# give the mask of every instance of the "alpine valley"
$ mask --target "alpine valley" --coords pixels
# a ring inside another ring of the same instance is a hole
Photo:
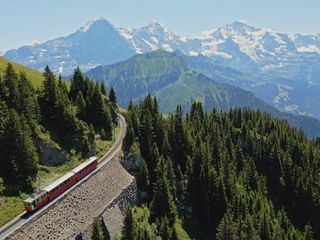
[[[3,16],[1,45],[0,58],[0,239],[21,240],[29,239],[138,240],[320,240],[320,46],[319,3],[267,1],[257,3],[250,1],[204,1],[200,2],[157,1],[38,1],[16,1],[2,0],[0,4]],[[159,18],[184,32],[200,31],[198,35],[188,36],[174,31],[151,18]],[[115,19],[115,23],[128,24],[136,28],[117,26],[102,18],[97,18],[83,25],[78,24],[99,14]],[[244,17],[251,20],[253,24],[242,21],[231,21]],[[290,34],[266,27],[275,26]],[[140,27],[141,21],[147,21],[147,25]],[[210,26],[217,28],[200,32]],[[34,42],[28,45],[19,44],[27,41]],[[302,35],[308,31],[314,35]]]
[[[107,65],[126,60],[137,54],[143,54],[160,49],[171,52],[178,50],[180,55],[186,55],[185,60],[195,75],[200,73],[222,84],[226,83],[250,91],[258,98],[282,111],[297,114],[301,114],[320,118],[320,112],[317,107],[320,100],[320,34],[307,36],[299,34],[293,35],[283,34],[271,29],[263,29],[251,26],[242,21],[237,21],[215,29],[203,32],[201,36],[194,37],[188,36],[179,36],[158,22],[152,22],[146,26],[137,29],[131,28],[115,27],[105,19],[99,18],[88,23],[72,34],[42,43],[22,47],[7,51],[4,56],[9,59],[37,70],[42,70],[48,64],[55,72],[66,76],[71,74],[76,66],[80,66],[84,72],[100,65]],[[210,85],[202,85],[202,89],[211,89]],[[128,77],[127,81],[134,81]],[[150,92],[143,92],[144,96]],[[208,80],[206,84],[213,82]],[[126,66],[122,64],[116,66]],[[188,91],[193,91],[192,87]]]

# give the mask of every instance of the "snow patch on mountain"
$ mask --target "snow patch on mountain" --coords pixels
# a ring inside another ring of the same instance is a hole
[[[95,26],[93,25],[98,25],[96,24],[100,23],[104,24],[106,22],[111,25],[106,19],[99,17],[100,18],[96,18],[88,22],[82,27],[77,31],[82,32],[87,32]]]
[[[140,28],[134,28],[116,27],[102,17],[89,22],[70,35],[41,43],[37,42],[31,45],[7,51],[4,56],[11,60],[38,70],[43,70],[46,65],[50,66],[55,73],[70,75],[75,67],[79,66],[84,71],[100,65],[104,65],[122,61],[136,54],[141,54],[160,49],[172,52],[178,50],[184,54],[191,56],[204,56],[224,66],[230,67],[250,76],[254,76],[256,80],[246,87],[266,101],[282,110],[298,113],[309,113],[320,118],[317,104],[320,94],[320,34],[312,35],[305,35],[299,34],[291,35],[280,33],[274,29],[253,27],[244,21],[237,21],[217,28],[202,32],[201,36],[181,36],[175,33],[161,23],[154,21]],[[262,86],[268,86],[267,90]],[[297,93],[303,90],[303,94]]]
[[[127,59],[129,57],[134,55],[135,53],[130,44],[120,36],[118,31],[113,25],[103,18],[99,18],[89,22],[75,32],[67,36],[47,41],[48,42],[39,43],[10,50],[5,53],[5,57],[11,60],[35,69],[42,71],[48,64],[55,73],[70,75],[75,67],[80,66],[85,71],[93,67],[104,64],[108,64]]]

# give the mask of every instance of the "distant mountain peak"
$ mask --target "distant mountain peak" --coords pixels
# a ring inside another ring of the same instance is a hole
[[[153,20],[146,26],[150,27],[165,28],[163,24],[164,23],[159,22],[155,20]]]
[[[214,32],[212,34],[213,36],[217,32],[221,35],[225,36],[238,35],[246,35],[250,33],[255,31],[259,31],[260,29],[249,25],[244,21],[240,20],[242,21],[234,21],[233,23],[224,25],[223,27],[218,28],[216,32]]]
[[[103,18],[99,17],[100,18],[96,18],[88,22],[82,27],[79,30],[79,32],[87,32],[93,29],[98,29],[96,28],[102,29],[107,27],[108,28],[112,27],[113,28],[114,28],[112,24],[107,20]]]
[[[248,25],[248,22],[244,20],[235,20],[237,21],[232,22],[234,23],[228,24],[235,28],[252,28],[252,26]]]
[[[149,23],[149,24],[144,27],[143,26],[140,30],[149,32],[150,33],[155,33],[159,34],[157,33],[164,34],[173,34],[173,32],[167,28],[161,23],[153,20],[153,21]]]

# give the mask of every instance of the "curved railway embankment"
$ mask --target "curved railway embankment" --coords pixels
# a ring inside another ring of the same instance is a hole
[[[124,204],[129,201],[134,201],[135,195],[135,180],[123,167],[120,163],[119,159],[116,155],[121,149],[122,141],[126,132],[126,125],[124,117],[120,116],[121,134],[111,149],[102,158],[97,170],[87,178],[61,197],[53,204],[38,212],[21,226],[17,227],[13,233],[9,235],[8,239],[74,239],[80,233],[89,230],[94,218],[101,215],[106,209],[114,204]]]
[[[122,166],[116,156],[104,166],[92,177],[79,186],[60,201],[54,205],[35,219],[33,219],[11,235],[9,239],[74,239],[77,234],[86,230],[90,227],[93,221],[93,218],[98,216],[110,205],[112,205],[113,201],[129,186],[134,182],[134,179]]]

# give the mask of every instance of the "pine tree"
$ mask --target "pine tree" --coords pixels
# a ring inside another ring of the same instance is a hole
[[[125,153],[127,153],[129,152],[131,147],[136,140],[136,139],[133,126],[131,119],[132,118],[128,118],[127,123],[127,128],[126,135],[123,142],[123,148]]]
[[[72,101],[75,101],[79,91],[82,91],[83,94],[87,92],[89,90],[84,77],[79,67],[77,67],[74,71],[71,81],[69,96]],[[87,95],[83,96],[86,97],[86,96]]]
[[[58,86],[59,90],[63,92],[64,94],[68,95],[68,88],[65,82],[62,80],[62,76],[60,75],[59,74],[58,81]]]
[[[187,148],[186,143],[185,130],[183,124],[182,114],[182,110],[181,106],[178,106],[175,113],[173,120],[173,131],[169,137],[169,141],[171,145],[172,151],[173,160],[174,164],[178,164],[182,168],[184,168],[186,163],[186,158],[187,154],[186,150]]]
[[[134,237],[134,228],[133,215],[132,208],[130,207],[128,207],[125,212],[125,216],[124,221],[122,232],[122,239],[125,240],[135,240]]]
[[[314,240],[314,234],[312,230],[312,228],[309,224],[305,226],[304,231],[304,236],[305,240]]]
[[[23,114],[27,120],[30,125],[34,128],[37,121],[38,121],[39,115],[39,108],[37,100],[34,96],[34,91],[32,87],[30,82],[28,81],[24,72],[20,72],[19,77],[18,84],[19,94],[20,92],[18,109],[16,109],[19,114]]]
[[[5,73],[3,77],[3,96],[9,109],[18,109],[19,105],[20,95],[18,87],[18,76],[14,70],[12,64],[8,63]]]
[[[170,224],[174,223],[177,217],[177,211],[172,194],[171,195],[169,184],[167,177],[167,168],[166,166],[163,158],[159,158],[156,171],[156,180],[154,184],[153,191],[153,197],[150,208],[152,219],[155,220],[156,218],[160,218],[166,216],[168,217]]]
[[[232,220],[230,215],[227,212],[226,214],[222,219],[218,227],[216,237],[217,240],[230,240],[237,239],[236,236],[236,232],[233,226]]]
[[[101,129],[100,133],[102,141],[103,140],[108,140],[106,133],[104,129]]]
[[[162,239],[169,239],[167,240],[171,239],[171,231],[169,221],[167,217],[165,216],[164,216],[161,221],[159,232],[159,236],[160,235]]]
[[[156,154],[157,148],[158,147],[153,148],[153,145],[154,146],[152,142],[153,138],[152,125],[152,120],[149,112],[146,112],[146,114],[142,114],[141,116],[140,133],[140,139],[139,137],[141,155],[145,160],[147,164],[149,173],[150,175],[150,181],[153,182],[154,177],[153,173],[156,166],[155,164],[155,160],[153,156],[158,155]]]
[[[103,82],[100,83],[101,92],[105,97],[106,95],[106,91],[105,86]]]
[[[44,78],[43,87],[43,99],[44,103],[43,104],[42,111],[45,115],[51,119],[53,119],[59,114],[57,111],[58,103],[57,98],[58,93],[57,89],[57,85],[53,74],[49,67],[47,66],[44,73],[43,74]]]
[[[7,162],[8,160],[4,158],[2,150],[3,150],[4,142],[4,134],[5,132],[8,119],[9,111],[5,102],[0,100],[0,175],[3,179],[6,174],[7,176],[6,168],[10,163]]]
[[[260,234],[261,238],[267,240],[272,239],[272,232],[271,232],[272,230],[270,226],[271,221],[268,218],[265,213],[261,213],[263,214],[262,216],[262,220],[260,230]]]
[[[83,120],[85,119],[86,115],[86,103],[83,96],[82,91],[79,91],[76,98],[75,103],[76,107],[77,105],[78,114],[79,118]]]
[[[8,118],[9,111],[7,106],[5,102],[1,100],[0,101],[0,146],[1,144],[1,138],[3,135],[5,128],[6,122]]]
[[[115,92],[113,87],[112,86],[109,92],[109,100],[112,104],[114,108],[117,108],[117,100]]]
[[[94,220],[92,232],[91,236],[91,240],[103,240],[104,238],[101,228],[100,221],[98,218],[95,218]]]
[[[106,135],[106,139],[108,140],[112,140],[113,136],[113,132],[112,121],[111,114],[109,108],[106,106],[104,106],[103,109],[102,118],[103,124],[103,128],[105,131]]]
[[[19,117],[18,113],[14,110],[9,110],[9,117],[6,123],[2,143],[0,147],[1,161],[2,177],[6,185],[18,184],[22,188],[28,191],[30,191],[32,187],[32,180],[34,180],[37,173],[38,167],[37,165],[38,157],[33,144],[32,138],[30,137],[31,133],[28,125],[24,119]]]
[[[139,165],[139,170],[138,174],[137,183],[139,187],[142,191],[148,192],[149,190],[149,175],[147,165],[145,161],[142,161]]]

